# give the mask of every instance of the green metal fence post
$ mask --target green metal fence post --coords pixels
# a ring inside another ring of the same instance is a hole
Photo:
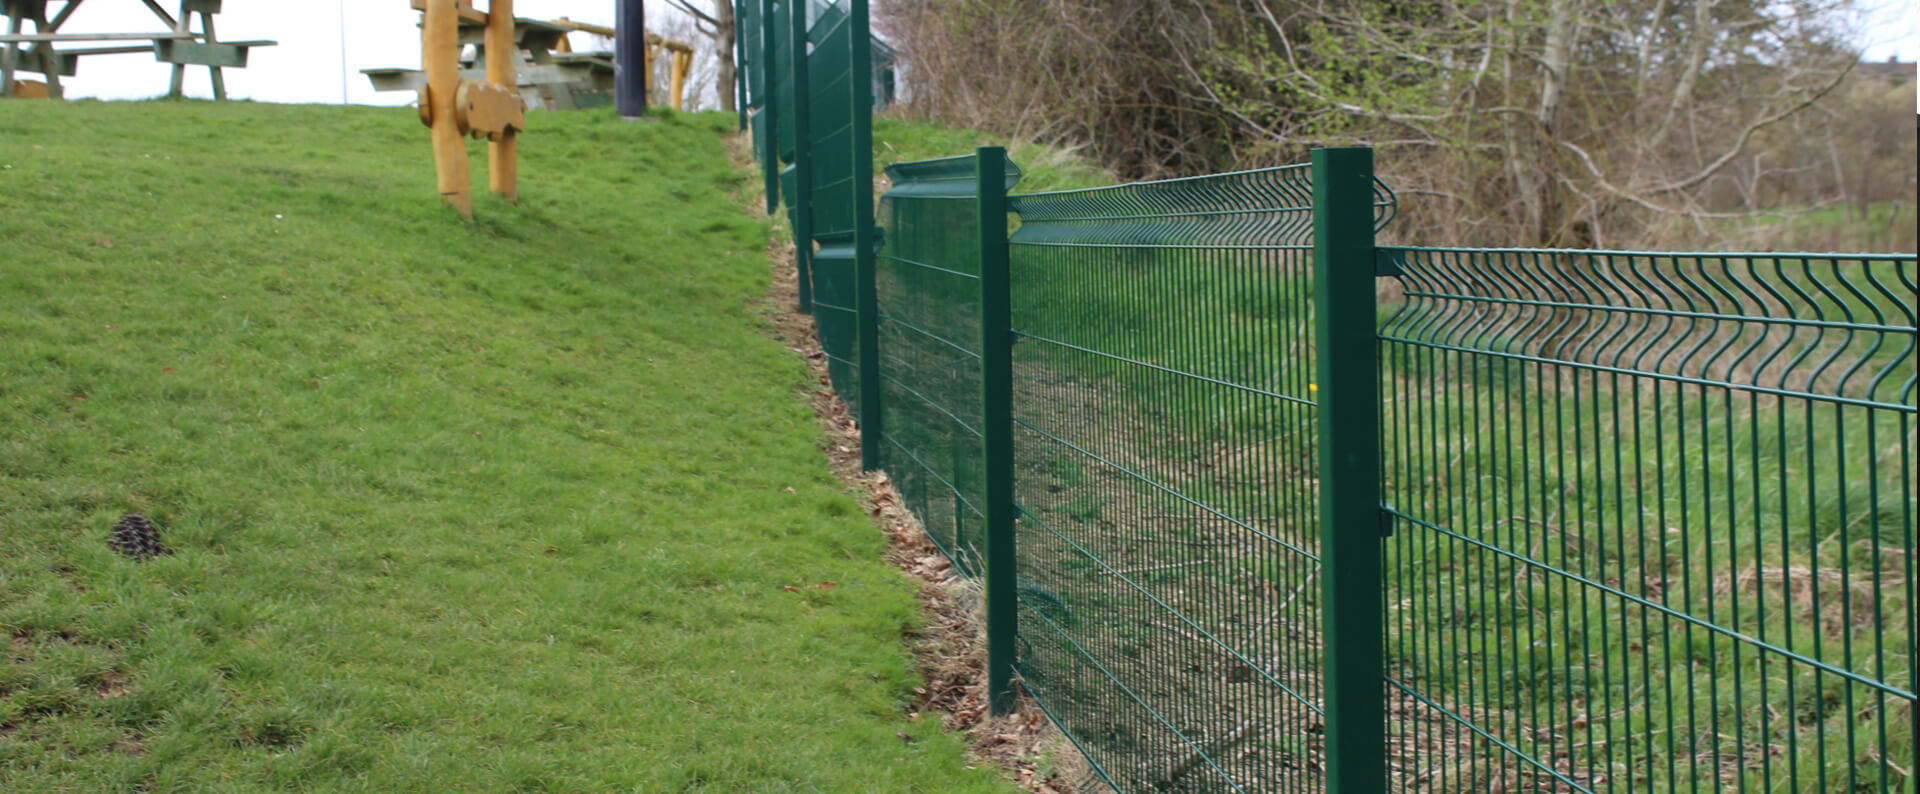
[[[778,144],[778,107],[777,74],[775,28],[775,0],[760,0],[759,38],[762,52],[758,60],[760,65],[760,86],[765,95],[760,104],[756,120],[764,125],[765,143],[762,153],[763,178],[767,212],[770,216],[778,206],[780,190]]]
[[[1005,715],[1013,709],[1017,600],[1015,538],[1014,456],[1012,430],[1012,346],[1010,278],[1007,213],[1007,167],[1004,147],[981,147],[976,152],[976,174],[980,252],[982,398],[982,424],[985,470],[986,609],[990,709],[994,715]]]
[[[857,305],[859,322],[860,406],[863,470],[879,469],[883,420],[882,394],[878,348],[878,307],[876,265],[878,242],[876,238],[873,181],[871,85],[859,77],[870,70],[870,48],[865,44],[871,35],[868,0],[853,0],[850,6],[850,70],[853,93],[851,105],[852,147],[852,185],[854,193]]]
[[[813,250],[812,221],[812,169],[810,112],[811,86],[808,70],[809,55],[806,4],[803,0],[791,0],[788,22],[790,41],[794,143],[793,161],[796,190],[794,196],[789,197],[789,208],[792,213],[798,290],[798,312],[812,313],[812,260]]]
[[[1368,148],[1330,148],[1312,152],[1315,324],[1317,351],[1317,390],[1320,530],[1324,635],[1323,666],[1326,727],[1327,791],[1337,794],[1370,794],[1385,790],[1384,698],[1379,397],[1374,273],[1373,152]]]

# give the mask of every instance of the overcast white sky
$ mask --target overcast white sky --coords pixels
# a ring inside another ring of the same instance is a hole
[[[226,0],[224,13],[216,16],[217,34],[224,40],[271,39],[280,44],[252,50],[249,68],[225,71],[230,97],[276,102],[404,105],[413,101],[412,93],[375,93],[359,69],[387,67],[419,67],[418,13],[404,0],[319,0]],[[169,68],[146,54],[83,57],[76,77],[64,79],[68,96],[119,99],[154,97],[167,91]],[[1864,57],[1882,61],[1892,54],[1911,62],[1920,51],[1920,0],[1871,0]],[[164,27],[138,0],[89,0],[63,29],[67,32],[158,31]],[[614,0],[518,0],[517,16],[549,19],[566,16],[579,21],[613,25]],[[189,68],[188,94],[207,98],[212,92],[205,68]],[[648,0],[648,19],[679,14],[660,0]],[[585,45],[585,34],[576,34],[578,45]],[[697,8],[712,0],[693,0]]]

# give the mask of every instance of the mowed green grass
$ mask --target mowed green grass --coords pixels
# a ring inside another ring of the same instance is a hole
[[[968,769],[960,741],[907,714],[916,678],[901,633],[921,620],[909,585],[882,561],[883,541],[852,494],[826,473],[802,360],[767,333],[767,224],[747,215],[752,178],[729,163],[723,144],[733,116],[666,115],[653,124],[624,123],[605,112],[535,115],[522,147],[522,206],[481,198],[477,223],[464,224],[436,199],[426,134],[410,110],[187,103],[9,103],[0,109],[0,791],[1001,791],[997,773]],[[126,511],[154,518],[175,554],[136,564],[107,549],[108,528]],[[484,144],[474,143],[476,184],[485,185]]]

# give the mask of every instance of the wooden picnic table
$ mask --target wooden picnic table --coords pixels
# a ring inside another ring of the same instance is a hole
[[[559,110],[610,105],[615,76],[612,52],[572,52],[565,36],[579,30],[611,38],[613,29],[562,19],[550,21],[516,17],[514,27],[516,50],[513,54],[517,86],[528,106]],[[458,3],[460,45],[474,47],[474,57],[462,59],[460,77],[471,80],[484,80],[486,74],[485,13],[472,8],[468,0]],[[416,91],[426,82],[422,70],[403,68],[371,68],[362,70],[377,91]],[[649,64],[654,50],[672,51],[676,66],[671,105],[680,108],[681,84],[692,60],[692,46],[648,33]],[[414,9],[424,9],[424,0],[411,0]]]
[[[516,17],[514,28],[517,52],[512,54],[517,85],[528,106],[561,109],[608,104],[613,84],[613,64],[610,55],[595,53],[573,53],[564,51],[564,39],[572,28],[545,21]],[[478,81],[486,80],[485,22],[465,13],[460,16],[459,39],[461,46],[474,46],[475,57],[461,60],[461,78]],[[377,91],[417,91],[426,81],[420,69],[400,68],[371,68],[362,70]]]
[[[0,0],[0,8],[8,20],[7,31],[0,39],[0,96],[24,95],[29,84],[37,94],[58,99],[63,93],[59,78],[75,76],[80,57],[153,51],[157,61],[174,64],[169,96],[182,96],[187,65],[208,66],[216,101],[226,99],[223,68],[245,68],[251,47],[275,45],[274,40],[222,41],[216,37],[213,16],[221,11],[222,0],[180,0],[178,16],[169,13],[157,0],[139,0],[168,29],[155,32],[115,32],[65,33],[60,30],[86,0],[64,0],[57,14],[48,17],[49,7],[60,0]],[[116,42],[147,42],[143,44],[57,49],[55,43]],[[42,74],[46,85],[15,83],[15,71]],[[35,33],[23,33],[24,21],[33,20]],[[199,14],[201,30],[192,30],[193,15]]]

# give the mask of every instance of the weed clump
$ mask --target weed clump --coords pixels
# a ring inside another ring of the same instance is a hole
[[[148,519],[137,514],[128,514],[121,517],[115,526],[108,541],[108,546],[122,555],[138,562],[153,557],[173,553],[160,542],[160,529]]]

